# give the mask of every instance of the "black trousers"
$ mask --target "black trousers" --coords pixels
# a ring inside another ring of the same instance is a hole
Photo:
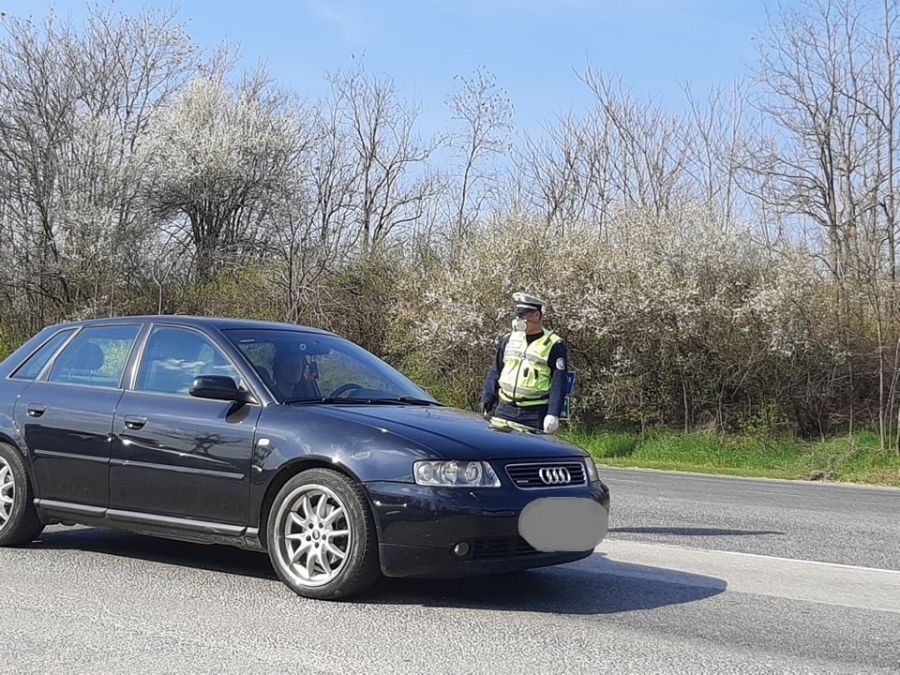
[[[547,413],[548,409],[547,405],[526,406],[520,407],[511,405],[501,401],[498,404],[493,414],[497,417],[515,422],[542,431],[543,429],[543,420]]]

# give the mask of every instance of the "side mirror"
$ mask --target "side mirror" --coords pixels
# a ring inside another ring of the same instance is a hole
[[[239,389],[234,379],[228,376],[216,375],[202,375],[195,378],[189,391],[190,395],[200,398],[247,403],[256,401],[250,392]]]

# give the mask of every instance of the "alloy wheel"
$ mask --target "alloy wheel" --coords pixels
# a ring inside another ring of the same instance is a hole
[[[15,496],[15,483],[11,466],[3,457],[0,457],[0,528],[2,528],[9,522],[14,504]]]
[[[312,484],[298,487],[284,501],[277,515],[278,555],[281,559],[283,569],[301,586],[321,586],[333,580],[345,566],[354,534],[351,528],[346,506],[334,491],[324,486]]]

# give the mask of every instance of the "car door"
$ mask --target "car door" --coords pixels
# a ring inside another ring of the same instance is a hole
[[[31,453],[34,471],[42,504],[100,516],[108,503],[110,440],[115,409],[123,393],[123,373],[141,324],[85,326],[66,345],[55,358],[46,373],[35,379],[23,392],[14,410],[15,421]]]
[[[225,534],[239,533],[247,525],[251,461],[255,427],[261,410],[258,405],[196,398],[187,393],[193,378],[199,375],[227,375],[239,379],[238,370],[210,337],[194,329],[159,323],[152,327],[136,370],[134,386],[124,392],[115,414],[111,455],[109,517],[142,521],[157,525],[219,531]]]

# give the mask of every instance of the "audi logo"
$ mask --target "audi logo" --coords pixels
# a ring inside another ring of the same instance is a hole
[[[570,483],[572,479],[569,470],[564,467],[542,467],[538,473],[539,477],[544,484],[551,485],[561,485]]]

